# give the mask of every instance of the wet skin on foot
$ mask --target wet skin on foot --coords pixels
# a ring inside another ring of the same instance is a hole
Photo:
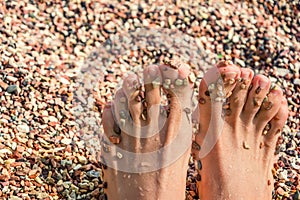
[[[275,157],[274,153],[277,139],[286,120],[288,115],[287,103],[280,88],[271,86],[270,80],[266,77],[261,75],[254,76],[253,70],[240,68],[229,62],[221,62],[216,68],[206,73],[204,78],[201,82],[199,90],[199,131],[196,136],[192,151],[193,156],[197,160],[201,159],[201,170],[199,170],[201,177],[198,182],[198,188],[200,199],[231,199],[235,200],[246,199],[271,199],[272,187],[273,180],[271,170]],[[219,91],[223,92],[223,95],[216,95]],[[223,83],[221,90],[218,81]],[[221,82],[216,75],[216,74],[222,78]],[[230,78],[227,78],[229,73]]]
[[[142,86],[137,75],[133,74],[128,75],[124,80],[122,88],[116,92],[114,101],[105,108],[103,116],[103,121],[105,136],[102,143],[105,149],[103,149],[102,158],[108,166],[103,170],[104,174],[104,180],[107,184],[105,191],[108,199],[120,200],[131,199],[185,199],[185,185],[188,157],[189,159],[192,133],[191,115],[192,111],[192,83],[189,77],[190,71],[188,66],[184,64],[171,64],[155,65],[149,66],[144,69],[144,85]],[[168,102],[167,106],[161,106],[162,94],[166,95]],[[160,152],[151,157],[153,152]]]

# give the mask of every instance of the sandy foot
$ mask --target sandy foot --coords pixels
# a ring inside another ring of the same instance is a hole
[[[187,166],[189,156],[192,137],[192,126],[191,122],[192,102],[192,82],[188,76],[190,72],[188,66],[183,64],[179,66],[175,62],[173,68],[170,65],[150,66],[144,69],[144,92],[137,76],[133,74],[129,75],[124,81],[123,86],[116,94],[114,101],[106,106],[103,116],[103,124],[106,137],[103,141],[103,154],[102,159],[107,165],[104,170],[104,179],[107,187],[105,191],[107,199],[120,200],[131,200],[135,199],[144,200],[149,200],[158,199],[163,200],[184,199],[186,182]],[[167,96],[168,104],[165,106],[160,106],[162,98],[162,93]]]
[[[209,71],[205,76],[200,85],[199,92],[199,108],[200,112],[199,121],[199,131],[196,136],[196,143],[193,144],[193,156],[197,159],[201,159],[201,164],[200,177],[198,183],[199,197],[203,200],[229,199],[234,200],[238,200],[271,199],[271,195],[273,187],[273,179],[271,170],[275,157],[274,153],[277,139],[286,120],[288,115],[287,103],[280,88],[271,86],[270,80],[266,77],[261,75],[254,76],[253,70],[247,69],[241,69],[229,62],[224,61],[218,64],[217,68]]]

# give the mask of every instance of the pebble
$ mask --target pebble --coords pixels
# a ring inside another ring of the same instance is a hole
[[[0,138],[11,144],[11,148],[0,148],[0,163],[4,160],[2,156],[9,157],[20,157],[23,161],[9,163],[20,163],[37,172],[31,172],[32,179],[26,180],[11,168],[10,172],[12,177],[17,177],[16,182],[18,190],[11,184],[4,185],[0,192],[0,198],[7,199],[22,198],[41,199],[95,199],[104,198],[101,176],[95,177],[86,175],[90,170],[99,171],[97,162],[91,162],[94,152],[99,152],[96,143],[93,151],[81,140],[103,130],[92,124],[80,132],[75,131],[80,121],[84,123],[88,121],[101,124],[101,117],[105,103],[112,100],[114,92],[126,71],[141,72],[144,65],[159,61],[160,55],[168,50],[181,55],[187,60],[191,60],[191,67],[196,76],[195,89],[207,68],[222,59],[232,60],[242,67],[250,67],[270,77],[282,87],[288,89],[290,116],[287,123],[291,130],[282,132],[283,143],[280,147],[280,159],[284,160],[278,169],[289,171],[288,179],[298,174],[297,162],[289,162],[298,155],[295,149],[299,144],[299,138],[290,135],[299,131],[299,49],[296,25],[300,23],[295,17],[296,0],[285,3],[274,1],[242,3],[226,0],[221,5],[213,2],[181,2],[175,5],[165,1],[163,6],[154,1],[152,4],[131,2],[112,1],[99,6],[95,2],[79,0],[75,3],[32,1],[26,0],[3,4],[4,15],[2,32],[0,30],[2,56],[0,70],[1,117],[8,116],[0,120]],[[79,105],[77,113],[84,115],[80,117],[71,111],[77,100],[73,90],[81,91],[78,82],[86,86],[87,90],[81,92],[81,98],[77,94],[78,100],[90,104],[87,95],[99,89],[96,112],[93,106],[87,108],[84,103]],[[275,192],[280,187],[286,195],[291,197],[300,192],[291,188],[284,179],[279,180],[275,178]],[[188,177],[188,184],[195,184],[196,173],[191,162]],[[195,187],[187,187],[187,198],[198,199]],[[81,67],[89,61],[88,56],[91,61],[81,79]],[[20,128],[24,131],[18,131],[18,125],[26,125],[30,128]],[[296,144],[288,147],[289,141],[297,139]],[[93,11],[95,7],[100,8],[101,16]],[[24,151],[21,157],[12,149]],[[80,158],[83,163],[75,159],[79,154],[87,159]],[[150,46],[147,42],[150,36],[154,36]],[[281,180],[285,187],[276,185]],[[20,192],[15,197],[10,191]],[[38,182],[33,179],[40,176]],[[152,32],[148,27],[155,27]],[[36,187],[26,186],[30,183]],[[110,51],[102,51],[104,47]],[[186,80],[181,84],[188,84]],[[96,48],[95,54],[91,51]],[[45,116],[43,111],[48,111]]]
[[[61,141],[62,144],[68,145],[72,143],[72,139],[67,138],[63,138]]]
[[[29,133],[30,129],[30,127],[26,124],[21,124],[17,126],[17,130],[20,132],[25,133]]]
[[[99,175],[101,175],[99,171],[96,171],[93,170],[89,171],[85,174],[88,174],[86,175],[92,178],[97,178],[101,176]]]
[[[9,85],[6,90],[8,93],[13,93],[17,91],[18,87],[17,85]]]
[[[6,79],[12,82],[14,82],[18,81],[18,78],[11,76],[7,76]]]
[[[88,162],[87,158],[84,156],[77,156],[78,160],[81,164],[87,164]]]

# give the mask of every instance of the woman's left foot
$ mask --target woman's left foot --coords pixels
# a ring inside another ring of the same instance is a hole
[[[105,136],[103,143],[102,160],[107,166],[104,170],[104,180],[107,187],[105,191],[108,199],[117,200],[133,199],[146,200],[160,199],[162,200],[185,199],[185,192],[187,169],[187,165],[190,154],[190,149],[192,137],[192,125],[191,121],[192,103],[192,84],[189,75],[190,71],[188,66],[184,64],[180,65],[175,63],[175,65],[148,66],[144,71],[145,93],[141,89],[141,85],[137,76],[132,74],[125,78],[122,88],[117,92],[113,103],[107,105],[104,111],[103,117],[103,121]],[[161,92],[166,94],[169,103],[165,106],[160,106],[162,99]]]

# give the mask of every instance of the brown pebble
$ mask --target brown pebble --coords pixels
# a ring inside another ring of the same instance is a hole
[[[202,97],[200,97],[198,101],[200,104],[205,104],[206,102],[206,100]]]
[[[244,149],[250,149],[250,146],[246,143],[248,142],[244,141],[243,144]]]
[[[210,96],[210,92],[207,90],[206,92],[205,90],[205,95],[208,96]]]
[[[121,137],[118,135],[112,135],[114,136],[110,136],[109,139],[111,143],[115,144],[119,144],[121,141]]]
[[[256,94],[259,94],[261,90],[261,87],[259,85],[258,87],[255,91]]]
[[[192,149],[199,151],[201,148],[201,146],[197,143],[194,141],[192,143]]]
[[[257,98],[253,98],[253,102],[254,106],[260,106],[261,105],[261,101]]]
[[[260,146],[259,147],[260,149],[264,147],[264,143],[262,142],[260,142]]]

